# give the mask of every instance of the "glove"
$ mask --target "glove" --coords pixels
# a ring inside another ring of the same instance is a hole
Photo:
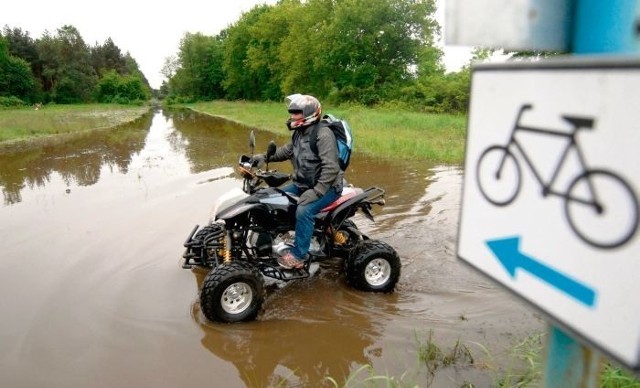
[[[265,154],[257,154],[253,156],[251,162],[252,166],[254,166],[260,168],[266,162],[266,158],[267,159]]]
[[[315,201],[319,199],[318,195],[316,194],[315,190],[311,189],[309,189],[305,191],[300,196],[298,200],[298,205],[304,205]]]

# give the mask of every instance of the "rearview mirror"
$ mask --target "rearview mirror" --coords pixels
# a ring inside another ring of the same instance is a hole
[[[255,154],[254,153],[255,143],[255,135],[253,130],[252,129],[250,133],[249,146],[251,151],[251,155]]]

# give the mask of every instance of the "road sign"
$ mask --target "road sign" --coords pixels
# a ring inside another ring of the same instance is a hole
[[[477,65],[472,69],[471,88],[462,208],[459,231],[458,257],[514,292],[547,314],[550,318],[615,359],[632,368],[640,367],[640,307],[637,297],[640,293],[640,159],[640,60],[616,58],[593,59],[575,57],[538,62]]]

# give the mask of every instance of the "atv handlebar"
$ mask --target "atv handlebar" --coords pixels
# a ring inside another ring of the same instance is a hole
[[[278,172],[275,170],[268,170],[264,171],[258,168],[254,173],[254,168],[258,167],[258,161],[247,155],[241,155],[239,162],[239,171],[244,180],[243,191],[249,194],[253,194],[258,189],[260,184],[264,182],[270,187],[276,187],[281,185],[292,178],[289,174]]]

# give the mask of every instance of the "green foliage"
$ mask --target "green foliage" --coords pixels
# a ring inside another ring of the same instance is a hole
[[[98,45],[90,49],[90,54],[92,66],[95,71],[100,74],[110,70],[114,70],[119,74],[127,74],[129,73],[125,59],[122,55],[120,50],[114,43],[111,38],[108,38],[103,45]]]
[[[175,73],[169,82],[169,96],[185,96],[196,95],[203,99],[210,99],[221,98],[223,94],[222,84],[223,78],[222,69],[223,55],[221,39],[205,36],[199,33],[193,34],[188,33],[181,39],[179,57],[173,62],[165,61],[165,73]]]
[[[27,104],[22,100],[14,96],[4,97],[6,96],[0,96],[0,107],[5,107],[12,108],[24,106]]]
[[[0,96],[14,96],[29,103],[33,102],[74,103],[85,103],[95,101],[96,96],[101,96],[102,101],[116,101],[122,103],[137,103],[150,97],[151,91],[148,82],[140,70],[135,60],[128,54],[122,55],[120,50],[109,37],[103,45],[87,46],[76,28],[66,24],[56,31],[55,36],[46,31],[42,37],[34,41],[27,33],[18,28],[12,29],[5,25],[0,41]],[[98,81],[109,71],[113,71],[123,78],[118,80],[118,92],[107,99],[104,92],[105,85],[98,86]]]
[[[168,101],[226,99],[234,100],[279,101],[286,95],[297,92],[312,94],[324,101],[335,104],[350,103],[377,105],[395,101],[425,112],[446,112],[457,113],[466,111],[468,98],[468,73],[445,75],[441,50],[435,45],[441,29],[434,18],[436,0],[283,0],[272,6],[260,5],[243,14],[238,21],[213,38],[198,34],[185,34],[176,58],[168,57],[162,71],[169,79],[167,91]]]
[[[247,13],[243,14],[239,21],[226,30],[221,33],[220,37],[224,39],[224,53],[223,64],[224,78],[223,85],[226,94],[225,97],[231,99],[238,99],[259,100],[260,94],[259,81],[251,71],[247,71],[248,59],[247,49],[251,44],[253,38],[250,27],[258,21],[261,15],[268,11],[269,7],[265,5],[255,7]]]
[[[632,374],[632,373],[623,369],[616,367],[609,363],[607,363],[601,375],[601,388],[640,388],[640,379]]]
[[[99,81],[96,88],[96,98],[98,102],[105,103],[110,103],[127,104],[141,100],[145,100],[149,97],[142,80],[138,76],[128,75],[124,76],[119,74],[114,70],[110,70],[103,75]]]
[[[20,100],[31,101],[34,99],[36,91],[36,81],[32,74],[29,64],[23,59],[9,55],[7,44],[3,37],[0,36],[0,97],[15,97]]]
[[[315,94],[319,96],[328,96],[333,87],[333,77],[326,63],[326,48],[329,38],[326,33],[330,27],[334,6],[331,2],[320,0],[314,0],[303,3],[291,2],[286,6],[274,8],[274,12],[278,11],[288,26],[288,33],[283,33],[278,50],[278,65],[282,67],[279,73],[281,94],[285,96],[299,92]],[[265,57],[263,61],[270,61]]]
[[[263,12],[257,20],[247,28],[252,39],[246,49],[246,68],[250,72],[259,91],[257,97],[261,100],[280,100],[282,96],[281,83],[286,70],[283,65],[280,53],[282,42],[289,34],[289,30],[292,24],[304,23],[300,18],[305,18],[304,13],[299,17],[294,16],[304,9],[299,3],[289,2],[284,2],[278,7],[272,7]],[[297,51],[301,51],[299,45]]]
[[[8,43],[9,55],[21,58],[30,63],[35,65],[38,61],[38,55],[37,48],[33,39],[30,37],[28,32],[24,32],[19,28],[9,28],[9,26],[5,26],[1,34]]]
[[[56,36],[52,37],[47,34],[38,42],[40,57],[43,63],[43,75],[45,79],[45,88],[51,101],[58,103],[70,103],[89,102],[97,80],[97,74],[91,65],[89,48],[84,41],[75,27],[67,25],[57,30]]]
[[[388,92],[412,79],[409,68],[417,64],[424,46],[433,46],[434,35],[438,33],[438,25],[430,17],[435,11],[434,1],[378,0],[347,0],[337,3],[325,36],[324,60],[327,67],[327,74],[333,74],[335,87],[339,90],[339,100],[360,102],[369,105],[386,99]]]

